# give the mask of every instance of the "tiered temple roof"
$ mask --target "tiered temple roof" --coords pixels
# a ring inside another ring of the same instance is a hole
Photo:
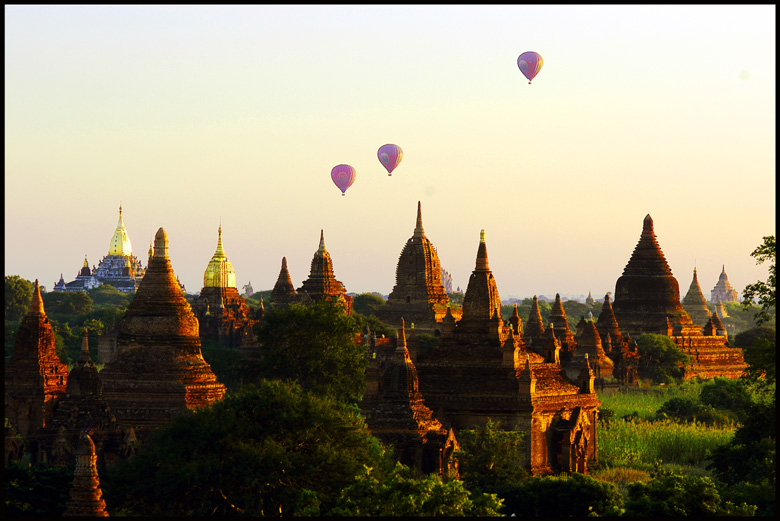
[[[709,319],[710,312],[707,306],[707,301],[703,294],[698,281],[696,268],[694,268],[692,281],[688,291],[682,301],[682,306],[689,315],[694,323],[700,326],[704,326]]]
[[[182,294],[168,257],[168,239],[164,229],[160,228],[155,237],[154,253],[145,276],[119,325],[116,358],[107,364],[101,373],[105,396],[120,422],[138,429],[152,429],[168,423],[178,414],[187,409],[202,407],[222,398],[226,387],[218,382],[210,366],[202,357],[197,318]]]
[[[88,434],[82,433],[79,440],[73,484],[70,493],[70,498],[67,502],[63,517],[107,517],[106,505],[102,497],[97,467],[97,458],[95,450],[95,445]]]
[[[204,285],[194,302],[193,310],[198,320],[200,340],[213,340],[227,347],[250,347],[255,345],[253,327],[257,321],[236,287],[236,275],[232,265],[223,250],[221,224],[218,230],[218,241],[216,250],[204,273]]]
[[[19,435],[26,436],[45,426],[51,417],[57,400],[65,394],[68,376],[67,366],[61,362],[56,352],[55,336],[50,322],[45,312],[37,278],[34,283],[32,300],[29,310],[20,323],[14,343],[14,352],[5,365],[5,416]]]
[[[720,278],[711,292],[711,302],[739,302],[739,297],[738,292],[734,289],[728,280],[725,270],[725,265],[723,265],[722,271],[719,277]]]
[[[325,299],[331,299],[342,302],[345,306],[347,312],[351,314],[352,298],[346,295],[346,290],[343,284],[335,278],[331,256],[325,247],[324,238],[324,231],[321,230],[319,247],[313,256],[309,278],[303,282],[301,287],[296,290],[302,302],[318,302]]]
[[[549,322],[554,325],[556,334],[561,343],[563,352],[568,355],[576,348],[576,342],[570,329],[566,314],[562,304],[560,294],[557,293],[550,313]]]
[[[424,232],[421,213],[421,204],[418,200],[416,225],[412,237],[408,239],[399,257],[396,272],[396,283],[385,304],[378,313],[379,318],[389,324],[398,326],[402,316],[411,323],[415,323],[417,328],[423,330],[437,330],[446,313],[449,300],[443,282],[441,264],[435,248]]]
[[[532,304],[529,312],[529,316],[524,328],[524,334],[526,342],[529,346],[541,345],[545,330],[538,302],[538,297],[534,295]]]

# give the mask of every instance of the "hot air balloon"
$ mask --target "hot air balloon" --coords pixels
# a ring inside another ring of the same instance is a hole
[[[379,160],[388,172],[388,176],[391,176],[392,172],[398,165],[401,161],[403,157],[403,151],[398,145],[392,144],[386,144],[379,148],[377,155]]]
[[[519,68],[529,81],[530,85],[532,80],[537,75],[541,68],[543,63],[542,57],[538,53],[531,51],[525,52],[518,57],[517,63]]]
[[[353,183],[356,177],[356,172],[354,168],[344,163],[333,168],[331,174],[332,180],[341,191],[344,197],[346,191]]]

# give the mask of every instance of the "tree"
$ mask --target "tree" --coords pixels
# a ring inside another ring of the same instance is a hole
[[[486,424],[473,429],[462,429],[458,436],[461,448],[456,454],[459,464],[461,478],[470,490],[480,490],[486,492],[497,492],[506,486],[516,486],[518,482],[529,477],[525,467],[525,432],[501,429],[499,424],[489,419]]]
[[[12,461],[5,467],[4,478],[4,517],[31,516],[60,517],[65,510],[74,475],[75,464],[54,468],[44,464],[39,464],[31,466]]]
[[[776,329],[765,326],[760,326],[745,331],[735,336],[734,343],[734,347],[739,347],[743,349],[745,362],[749,365],[748,372],[749,376],[753,379],[763,379],[767,383],[772,383],[776,381]]]
[[[261,344],[258,374],[260,378],[274,378],[297,381],[303,389],[322,395],[329,395],[357,404],[362,398],[365,387],[365,370],[367,363],[363,347],[357,343],[360,330],[354,318],[345,314],[342,304],[326,300],[312,305],[294,304],[284,308],[271,307],[256,328],[257,338]]]
[[[544,517],[548,518],[616,515],[620,515],[623,505],[623,499],[615,484],[599,481],[577,472],[569,476],[557,477],[532,477],[499,495],[504,499],[505,507],[500,511],[503,515],[511,517]]]
[[[470,492],[460,480],[444,481],[437,473],[415,478],[410,468],[398,462],[389,476],[383,476],[374,469],[368,468],[358,477],[356,481],[342,492],[336,507],[326,514],[333,516],[383,516],[406,517],[433,516],[497,516],[502,502],[493,494],[484,494],[480,492]]]
[[[653,479],[648,482],[635,482],[627,485],[628,499],[626,503],[625,515],[658,517],[673,516],[752,516],[757,508],[753,505],[742,504],[737,506],[722,499],[716,485],[711,478],[704,476],[685,475],[661,469],[659,464],[651,475]]]
[[[208,407],[176,417],[172,424],[157,430],[132,460],[118,463],[101,480],[109,512],[148,516],[265,515],[318,515],[335,507],[341,492],[369,467],[381,472],[388,472],[393,466],[378,440],[370,435],[356,407],[302,390],[298,383],[263,380],[256,386],[247,386]]]
[[[655,383],[669,383],[684,376],[684,366],[690,362],[690,358],[667,336],[656,334],[641,334],[636,341],[640,364],[640,370]]]
[[[5,276],[5,322],[11,321],[18,322],[26,315],[29,310],[32,300],[32,296],[34,285],[30,281],[23,279],[17,275]]]
[[[43,295],[42,296],[47,315],[83,315],[91,312],[93,308],[93,301],[85,291],[74,291],[72,292],[50,292]]]
[[[775,293],[776,287],[776,267],[775,260],[776,252],[775,235],[763,237],[763,243],[756,248],[750,255],[758,260],[756,260],[757,265],[769,260],[769,275],[766,282],[760,281],[746,285],[743,291],[743,305],[748,306],[756,300],[761,307],[755,316],[757,326],[770,319],[769,310],[776,307]]]
[[[384,299],[379,295],[375,293],[364,293],[353,296],[353,304],[352,311],[367,317],[371,315],[375,315],[377,310],[379,310],[385,303]]]

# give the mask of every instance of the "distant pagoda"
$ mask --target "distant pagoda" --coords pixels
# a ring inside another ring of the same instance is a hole
[[[719,277],[719,279],[716,285],[711,292],[711,297],[710,301],[715,303],[720,302],[726,303],[731,302],[739,302],[739,297],[738,293],[729,282],[725,270],[725,265],[723,265],[722,271]]]
[[[193,310],[198,320],[201,341],[212,340],[230,348],[249,347],[256,344],[253,329],[257,321],[245,301],[239,294],[236,285],[236,276],[233,266],[225,254],[222,241],[222,228],[219,224],[217,248],[204,273],[204,286],[194,301]]]
[[[322,229],[319,247],[312,258],[309,278],[303,282],[301,287],[296,290],[301,303],[313,303],[328,300],[340,302],[344,305],[347,313],[351,314],[352,304],[352,297],[346,295],[346,290],[343,284],[335,278],[332,259],[325,246],[324,239],[324,232]]]
[[[710,318],[710,312],[707,306],[707,302],[702,292],[698,281],[696,268],[694,268],[693,275],[693,279],[686,295],[682,301],[682,306],[690,316],[692,321],[699,326],[704,326]]]
[[[421,331],[441,331],[441,322],[446,316],[449,299],[443,283],[441,265],[436,249],[426,236],[423,228],[420,202],[418,201],[416,225],[412,237],[408,239],[401,252],[396,269],[396,282],[383,307],[378,310],[377,315],[381,320],[396,327],[400,325],[402,317]],[[461,316],[457,313],[457,319]]]

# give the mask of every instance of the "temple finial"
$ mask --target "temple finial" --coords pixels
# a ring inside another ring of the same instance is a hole
[[[421,208],[421,203],[422,202],[418,201],[418,207],[417,214],[416,225],[413,236],[416,237],[424,237],[424,231],[422,223]]]
[[[324,230],[321,229],[321,234],[319,246],[318,253],[322,253],[325,252],[324,234]]]

